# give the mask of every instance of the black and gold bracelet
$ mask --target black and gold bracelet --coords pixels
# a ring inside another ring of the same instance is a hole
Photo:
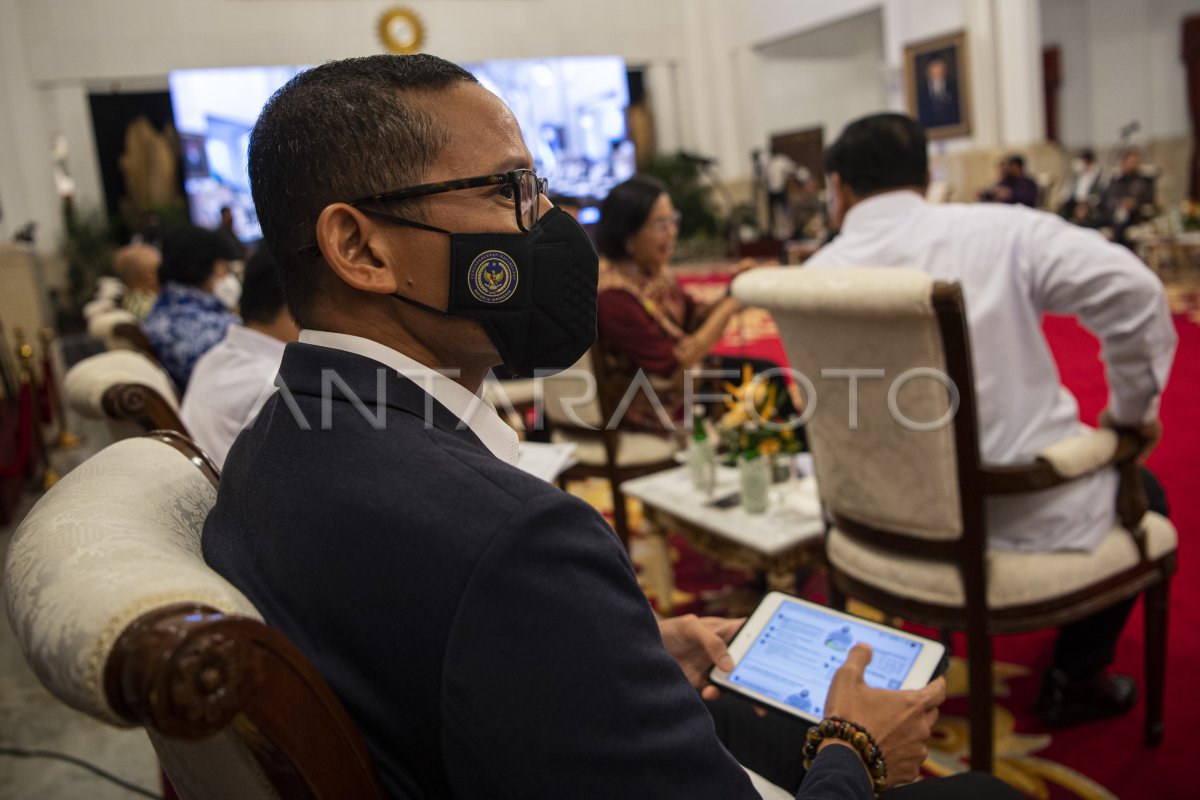
[[[803,764],[806,770],[810,769],[822,740],[829,738],[835,738],[847,742],[857,750],[864,763],[873,782],[874,791],[877,796],[887,789],[887,769],[884,754],[871,734],[858,724],[837,716],[824,718],[818,725],[809,728],[803,752]]]

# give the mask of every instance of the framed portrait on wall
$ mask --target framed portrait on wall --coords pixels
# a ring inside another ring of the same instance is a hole
[[[930,139],[969,135],[971,131],[969,75],[965,32],[960,32],[912,44],[905,48],[905,73],[909,113],[920,121],[926,130]]]

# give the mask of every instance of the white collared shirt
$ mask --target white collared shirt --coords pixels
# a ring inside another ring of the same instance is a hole
[[[222,466],[235,439],[248,422],[254,418],[274,389],[273,383],[285,348],[285,342],[241,325],[231,325],[222,340],[197,361],[182,402],[181,419],[196,443],[213,457],[218,466]]]
[[[373,340],[342,333],[306,329],[300,333],[300,342],[357,354],[381,363],[414,382],[461,421],[495,456],[512,465],[517,465],[519,442],[516,432],[503,421],[491,403],[479,392],[473,393],[454,380],[452,375],[444,374]]]
[[[1076,400],[1060,382],[1057,368],[1040,326],[1043,313],[1078,315],[1081,322],[1101,339],[1110,392],[1109,409],[1116,422],[1138,424],[1155,421],[1177,341],[1161,282],[1137,257],[1094,232],[1070,224],[1054,215],[1021,207],[992,204],[930,204],[913,191],[895,191],[867,198],[848,210],[840,235],[806,262],[806,267],[899,266],[920,269],[940,281],[961,283],[969,322],[979,418],[981,458],[992,466],[1028,463],[1046,446],[1082,431]],[[988,532],[993,545],[1029,550],[1094,549],[1112,526],[1116,479],[1110,469],[1059,488],[1030,495],[988,500]]]

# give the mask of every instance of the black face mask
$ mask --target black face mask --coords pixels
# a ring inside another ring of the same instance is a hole
[[[596,306],[599,259],[585,231],[571,216],[554,207],[541,217],[531,231],[521,234],[489,233],[458,233],[388,216],[392,221],[449,235],[451,241],[449,302],[445,312],[396,293],[398,299],[432,313],[474,320],[481,324],[495,346],[507,370],[516,378],[556,372],[569,368],[589,349],[596,337]]]

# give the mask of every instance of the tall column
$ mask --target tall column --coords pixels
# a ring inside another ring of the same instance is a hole
[[[995,0],[965,0],[968,44],[968,55],[970,70],[972,133],[975,147],[992,147],[1001,144],[1002,132],[1002,119],[1000,99],[1000,84],[998,72],[999,49],[996,39],[993,11]]]
[[[1041,57],[1041,19],[1040,0],[992,0],[996,48],[995,60],[998,82],[1000,109],[1000,131],[1002,144],[1017,146],[1043,141],[1045,136],[1044,93]]]
[[[670,153],[679,150],[682,146],[679,89],[676,78],[676,63],[668,61],[654,61],[644,67],[644,81],[649,101],[654,117],[656,144],[659,152]]]
[[[695,0],[684,5],[682,21],[684,40],[684,60],[679,72],[683,111],[681,118],[683,127],[681,139],[684,147],[701,155],[717,158],[723,176],[728,178],[744,174],[741,162],[749,157],[741,152],[735,80],[735,46],[732,36],[732,14],[736,13],[735,5],[716,0]]]
[[[31,78],[23,36],[23,26],[17,0],[0,0],[0,107],[5,111],[0,116],[0,182],[0,202],[4,218],[0,222],[0,239],[6,240],[28,221],[37,222],[40,250],[52,247],[57,240],[61,226],[49,158],[50,141],[39,99]]]

